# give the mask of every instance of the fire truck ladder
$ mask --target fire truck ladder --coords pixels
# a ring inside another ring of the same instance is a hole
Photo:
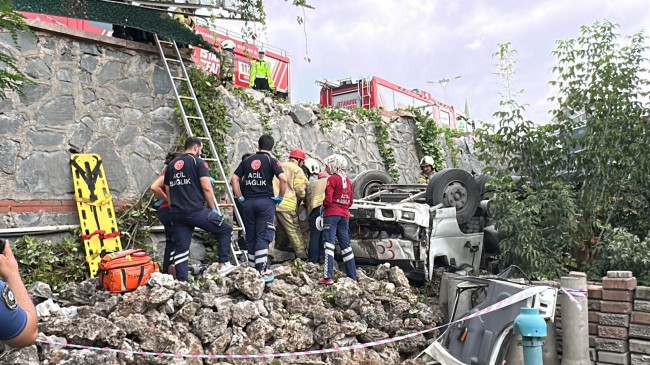
[[[363,79],[361,79],[358,84],[358,90],[360,98],[361,103],[361,107],[364,108],[370,109],[371,107],[371,84],[372,83],[367,80]]]
[[[220,177],[215,184],[223,185],[230,203],[219,203],[217,196],[214,197],[217,209],[222,215],[222,208],[232,208],[236,225],[233,230],[240,231],[245,235],[245,230],[241,214],[234,203],[235,201],[231,186],[227,177],[210,132],[206,123],[194,90],[191,83],[180,52],[176,43],[174,40],[162,40],[154,33],[154,39],[169,78],[172,84],[172,88],[188,136],[193,136],[192,125],[199,123],[206,137],[197,137],[206,142],[209,146],[212,158],[204,158],[208,162],[213,162],[217,164]],[[241,251],[235,239],[231,239],[231,249],[236,264],[239,265],[240,255],[244,263],[247,262],[245,252]],[[197,116],[187,115],[183,105],[183,100],[191,100],[197,113]],[[175,82],[185,83],[191,96],[180,95]],[[181,71],[181,77],[173,76],[170,65],[170,63],[177,65]],[[172,50],[173,56],[165,52],[165,48]]]

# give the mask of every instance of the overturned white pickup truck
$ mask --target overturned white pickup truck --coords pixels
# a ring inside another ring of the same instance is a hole
[[[482,265],[489,267],[493,258],[498,255],[497,234],[490,222],[489,201],[485,199],[487,178],[482,175],[475,178],[465,171],[457,169],[445,169],[434,175],[428,184],[393,184],[390,176],[379,170],[366,171],[356,176],[353,182],[356,199],[350,210],[350,232],[351,246],[358,263],[374,265],[386,262],[402,268],[408,276],[417,279],[431,279],[434,266],[445,266],[452,270],[472,270]]]

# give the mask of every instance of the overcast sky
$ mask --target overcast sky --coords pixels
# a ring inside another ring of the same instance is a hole
[[[428,91],[441,101],[444,97],[442,86],[426,82],[459,76],[463,77],[449,83],[446,90],[447,101],[462,109],[467,96],[472,117],[488,121],[499,106],[499,78],[493,74],[496,60],[492,57],[498,43],[511,42],[518,52],[517,87],[526,90],[519,100],[529,105],[528,118],[544,124],[550,105],[547,101],[551,91],[547,83],[552,77],[550,70],[554,63],[551,53],[555,48],[555,40],[577,37],[581,25],[604,19],[620,24],[620,33],[627,36],[650,26],[650,0],[644,0],[570,0],[529,1],[513,0],[469,0],[463,1],[415,0],[309,0],[316,10],[304,10],[306,29],[296,23],[296,16],[303,16],[303,11],[280,0],[266,0],[267,24],[263,33],[270,44],[289,51],[291,57],[292,101],[318,101],[318,87],[315,80],[378,76],[407,88],[420,88]],[[311,62],[304,60],[308,54]]]

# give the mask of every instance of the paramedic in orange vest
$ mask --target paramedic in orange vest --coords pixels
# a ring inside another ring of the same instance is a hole
[[[310,236],[308,254],[308,262],[318,263],[322,252],[323,252],[322,239],[322,231],[317,229],[316,220],[321,214],[321,209],[325,196],[325,192],[329,175],[325,172],[320,172],[318,175],[318,180],[310,183],[308,190],[308,198],[306,204],[309,215]]]
[[[287,177],[288,187],[282,203],[277,206],[276,213],[276,217],[278,222],[286,232],[290,243],[294,250],[296,257],[304,260],[307,259],[307,246],[299,225],[298,212],[298,207],[305,198],[309,182],[301,167],[304,162],[306,155],[303,150],[296,148],[291,151],[289,160],[281,165]],[[274,179],[274,192],[279,193],[279,183],[277,179]]]
[[[266,51],[264,49],[260,49],[258,55],[258,59],[251,62],[250,73],[250,87],[257,90],[267,90],[272,91],[275,87],[272,78],[272,72],[271,68],[270,63],[264,60]]]
[[[36,310],[20,276],[18,263],[11,250],[9,241],[4,241],[4,248],[0,253],[0,290],[1,294],[0,305],[0,341],[12,347],[18,348],[32,345],[36,340],[38,333],[38,318]]]

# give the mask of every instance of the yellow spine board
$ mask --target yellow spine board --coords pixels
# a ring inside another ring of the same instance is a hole
[[[86,253],[86,260],[89,266],[90,276],[95,277],[98,271],[98,266],[102,257],[102,253],[108,253],[122,250],[122,248],[111,196],[99,154],[73,154],[70,161],[71,165],[75,199],[80,220],[81,231]]]

